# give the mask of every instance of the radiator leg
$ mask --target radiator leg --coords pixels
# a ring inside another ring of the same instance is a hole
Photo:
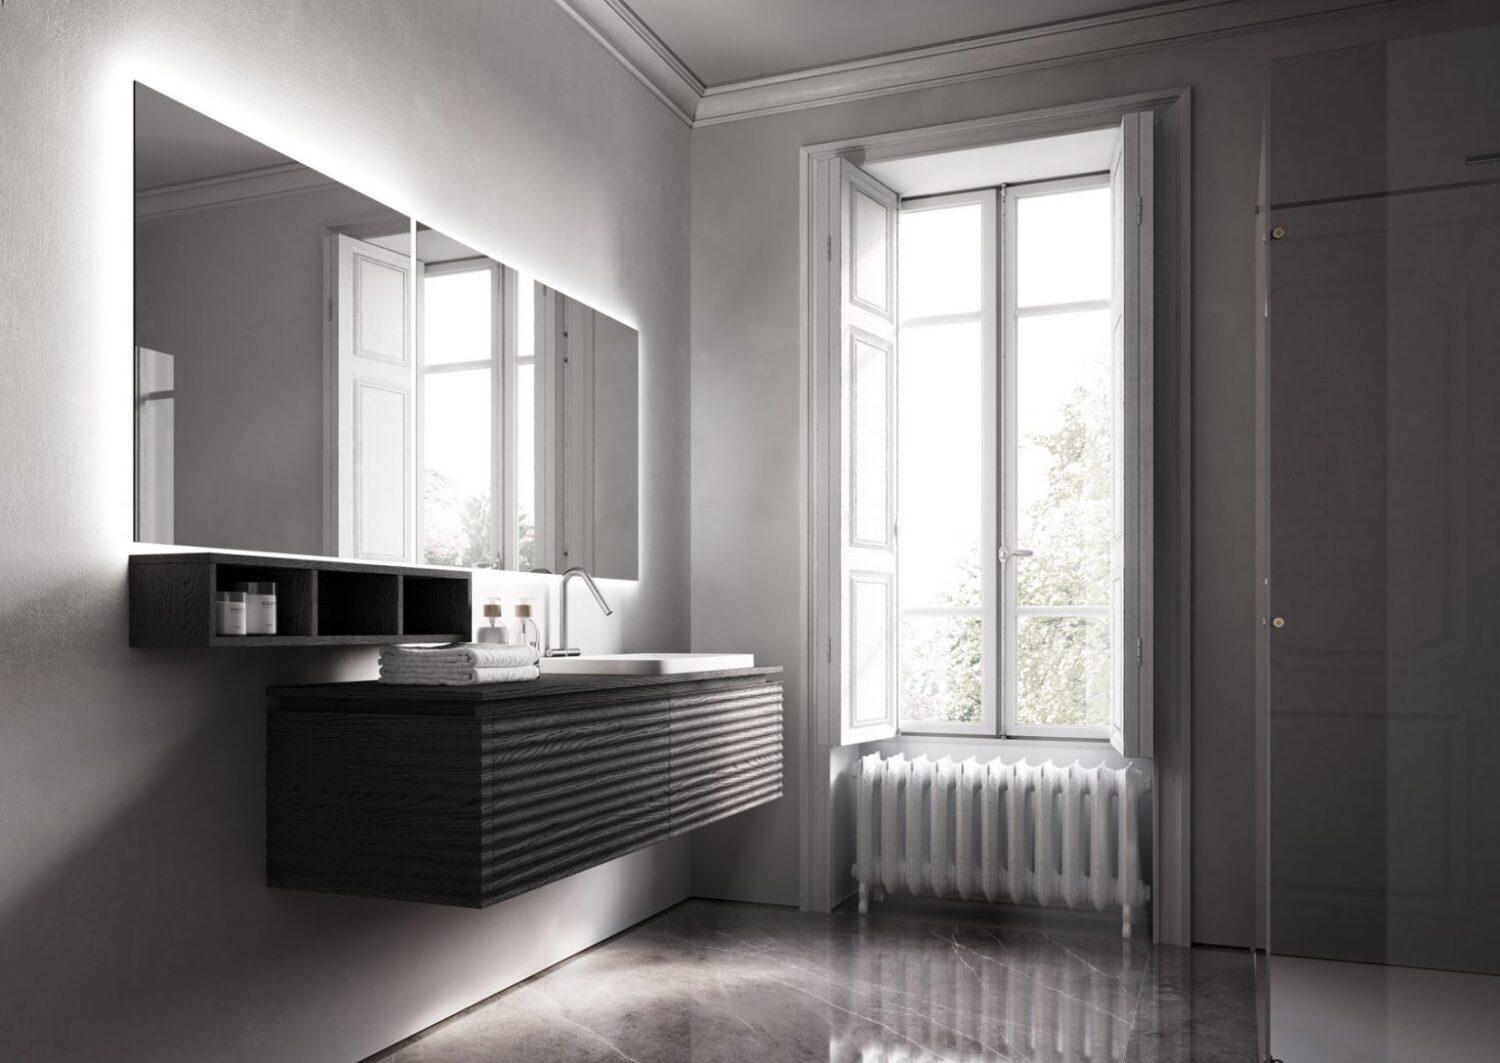
[[[1132,927],[1131,923],[1132,911],[1132,905],[1126,904],[1122,906],[1122,939],[1130,939],[1132,935]]]
[[[869,896],[869,888],[866,884],[860,883],[858,890],[858,912],[862,915],[867,914],[868,910]]]

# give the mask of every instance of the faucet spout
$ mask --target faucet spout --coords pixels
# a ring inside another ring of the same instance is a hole
[[[559,595],[559,640],[562,646],[548,651],[547,656],[581,656],[581,650],[569,645],[568,626],[569,609],[568,604],[568,585],[574,577],[579,577],[584,581],[602,612],[606,616],[612,615],[613,611],[592,577],[581,567],[575,566],[563,572]]]

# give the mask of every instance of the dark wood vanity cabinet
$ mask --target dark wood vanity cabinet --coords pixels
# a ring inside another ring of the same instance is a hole
[[[267,733],[267,882],[273,886],[483,907],[659,841],[782,796],[782,689],[779,667],[661,676],[554,676],[530,682],[476,687],[406,687],[367,682],[273,688]]]

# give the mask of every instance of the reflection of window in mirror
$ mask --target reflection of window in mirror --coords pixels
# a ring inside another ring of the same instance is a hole
[[[174,541],[174,479],[175,417],[174,360],[172,355],[138,346],[136,365],[136,522],[135,539],[142,542],[170,543]]]
[[[494,562],[498,554],[496,507],[500,418],[496,417],[500,394],[500,270],[489,258],[425,264],[421,283],[420,408],[420,529],[421,561],[432,564],[467,566]]]
[[[419,562],[464,566],[489,565],[524,570],[544,566],[540,488],[544,475],[539,465],[547,448],[538,445],[538,430],[546,428],[539,408],[546,386],[537,328],[546,315],[537,308],[547,290],[521,274],[434,230],[419,226],[416,255],[419,264],[417,437]]]
[[[513,426],[512,445],[507,452],[514,455],[514,467],[508,471],[507,482],[514,485],[515,541],[512,551],[518,569],[531,570],[538,566],[537,551],[538,524],[536,423],[537,417],[536,285],[528,275],[516,274],[516,338],[513,376],[514,386],[508,391],[514,398],[508,409],[515,415],[507,420]]]

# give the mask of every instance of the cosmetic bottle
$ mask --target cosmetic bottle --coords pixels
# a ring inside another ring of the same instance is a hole
[[[483,607],[483,615],[487,618],[489,626],[479,628],[476,641],[482,644],[507,644],[509,640],[509,632],[507,627],[501,619],[502,605],[500,598],[490,598]]]
[[[524,601],[514,608],[515,624],[517,629],[514,640],[516,644],[531,646],[540,655],[542,651],[541,638],[539,628],[531,616],[531,605]]]
[[[276,584],[272,582],[248,582],[234,585],[233,590],[245,594],[245,634],[250,635],[275,635],[277,631],[277,601]]]
[[[246,594],[241,591],[219,591],[216,597],[216,634],[223,636],[243,636],[247,633],[246,610]]]

